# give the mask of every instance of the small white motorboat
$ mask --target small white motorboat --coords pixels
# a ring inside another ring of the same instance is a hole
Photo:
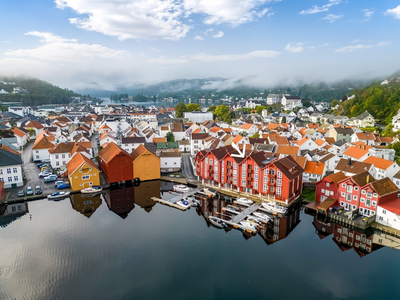
[[[249,216],[248,218],[247,216],[247,221],[257,224],[258,224],[262,223],[262,219],[261,221],[260,219],[253,216]]]
[[[186,209],[191,207],[192,204],[187,201],[184,199],[177,201],[176,204]]]
[[[210,222],[211,222],[211,224],[219,228],[226,228],[227,226],[227,224],[222,220],[218,218],[211,216],[208,217]]]
[[[258,212],[253,212],[253,215],[259,219],[260,219],[264,222],[270,222],[271,220],[271,218],[266,214]]]
[[[217,192],[211,189],[207,188],[203,188],[203,192],[206,193],[206,194],[212,196],[210,197],[215,197],[217,193]]]
[[[227,205],[227,206],[222,208],[222,210],[233,214],[237,214],[236,215],[240,213],[241,211],[239,207],[231,205]]]
[[[238,204],[246,206],[249,206],[253,204],[254,203],[253,201],[246,198],[238,198],[235,202]]]
[[[53,200],[65,198],[70,195],[70,192],[56,192],[52,194],[47,196],[48,199],[55,199]]]
[[[200,202],[192,197],[184,197],[183,200],[185,200],[191,204],[191,206],[196,207],[200,206]]]
[[[184,185],[175,185],[174,184],[173,189],[175,192],[179,192],[183,193],[188,192],[190,191],[189,187],[188,187]]]
[[[240,221],[240,223],[242,226],[244,228],[251,231],[257,231],[258,229],[258,225],[254,223],[247,221]]]
[[[81,190],[81,193],[87,194],[96,193],[102,191],[102,188],[103,187],[94,185],[92,186]]]
[[[278,213],[285,214],[287,212],[287,208],[284,207],[271,202],[265,203],[266,202],[262,203],[263,208],[267,210],[269,212],[274,213]]]

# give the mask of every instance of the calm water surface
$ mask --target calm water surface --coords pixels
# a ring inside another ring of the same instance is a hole
[[[370,240],[371,252],[359,250],[337,241],[339,228],[342,233],[346,228],[321,222],[297,209],[287,218],[283,218],[266,228],[258,235],[251,237],[235,230],[226,232],[207,225],[206,216],[220,210],[224,203],[216,200],[202,204],[202,208],[184,212],[151,202],[150,196],[160,196],[160,190],[168,189],[163,182],[144,183],[140,187],[106,192],[102,197],[84,197],[75,194],[70,199],[57,202],[44,200],[28,203],[29,211],[18,218],[8,215],[0,216],[0,299],[364,299],[400,299],[400,251],[381,245],[391,243],[396,246],[397,239],[367,233],[365,243]],[[172,197],[166,192],[164,198]],[[352,232],[353,237],[358,233]]]

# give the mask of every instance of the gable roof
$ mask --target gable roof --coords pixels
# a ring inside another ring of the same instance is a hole
[[[287,155],[296,156],[298,155],[299,151],[300,148],[296,146],[280,145],[279,144],[276,153],[281,154]]]
[[[399,191],[398,187],[387,177],[382,179],[370,183],[370,184],[380,197]]]
[[[371,166],[372,165],[364,162],[352,161],[350,161],[350,165],[348,165],[348,159],[341,159],[337,165],[335,170],[339,170],[345,172],[356,174],[358,174],[369,170]]]
[[[293,180],[304,172],[304,169],[289,155],[273,163],[289,180]]]
[[[243,137],[241,135],[237,135],[232,141],[232,143],[236,143],[235,144],[241,141]]]
[[[315,161],[307,161],[304,170],[304,172],[307,173],[321,175],[323,174],[325,167],[325,165],[326,164]]]
[[[392,166],[394,163],[394,162],[384,159],[373,156],[371,156],[364,160],[365,163],[369,163],[373,165],[377,168],[385,170]]]
[[[104,162],[109,163],[115,156],[119,155],[123,155],[131,157],[128,152],[127,152],[114,143],[110,143],[98,153],[98,155]]]
[[[148,152],[159,159],[159,157],[157,156],[150,150],[144,146],[143,145],[139,145],[130,155],[133,161],[133,162],[143,154],[146,152]]]
[[[68,142],[64,143],[60,143],[56,145],[51,149],[49,151],[50,154],[63,153],[70,153],[75,144],[75,142]]]
[[[74,173],[81,165],[85,163],[92,168],[93,168],[98,171],[99,170],[95,163],[87,157],[84,155],[80,153],[77,153],[77,154],[73,156],[66,166],[68,171],[69,175]]]
[[[0,167],[6,166],[17,165],[22,164],[22,160],[20,155],[6,150],[4,149],[0,149]]]
[[[31,128],[42,129],[45,127],[43,125],[36,121],[32,120],[31,121],[23,127],[27,128]]]
[[[346,179],[347,177],[341,170],[340,172],[334,173],[325,177],[324,180],[325,181],[329,181],[333,183],[337,186],[339,181]]]
[[[370,152],[366,149],[365,149],[358,147],[350,147],[342,154],[349,156],[353,158],[360,159],[364,156]]]

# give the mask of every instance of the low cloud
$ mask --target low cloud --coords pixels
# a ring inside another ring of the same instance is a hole
[[[224,32],[220,31],[216,34],[212,36],[215,38],[220,38],[224,36]]]
[[[335,50],[335,52],[352,52],[357,50],[373,48],[373,46],[371,45],[365,45],[359,44],[357,45],[353,45],[340,48]]]
[[[343,17],[343,14],[339,15],[331,14],[329,14],[325,17],[321,19],[326,20],[327,20],[331,23],[333,23],[337,21],[339,19]]]
[[[148,62],[154,64],[180,64],[187,63],[188,61],[187,59],[181,58],[168,58],[167,56],[163,55],[161,56],[153,59],[149,59]]]
[[[243,54],[236,54],[214,55],[210,55],[203,53],[192,56],[193,59],[198,60],[205,62],[229,61],[246,60],[247,60],[255,58],[270,58],[275,57],[280,54],[280,53],[276,51],[260,50],[261,51],[254,51],[249,53]]]
[[[363,12],[365,17],[369,20],[371,18],[375,11],[374,8],[370,8],[372,9],[363,9],[362,12]]]
[[[298,53],[303,51],[304,49],[304,43],[298,42],[291,42],[286,45],[285,50],[292,53]]]
[[[197,35],[193,38],[196,40],[204,40],[204,38],[199,35]]]

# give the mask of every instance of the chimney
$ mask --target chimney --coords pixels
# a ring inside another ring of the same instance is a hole
[[[370,179],[370,175],[367,175],[366,180],[367,185],[368,184]]]
[[[350,157],[348,159],[347,166],[351,166],[352,161]]]
[[[319,163],[317,160],[316,165],[318,168]]]

